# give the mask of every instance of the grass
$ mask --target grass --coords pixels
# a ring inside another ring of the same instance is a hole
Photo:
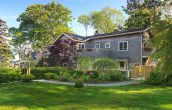
[[[32,82],[33,83],[16,83],[6,84],[0,85],[0,110],[34,110],[32,109],[41,110],[115,110],[113,109],[121,110],[172,110],[172,87],[164,87],[145,85],[135,85],[116,87],[86,87],[79,89],[75,88],[72,86],[57,85],[53,84],[48,84]]]

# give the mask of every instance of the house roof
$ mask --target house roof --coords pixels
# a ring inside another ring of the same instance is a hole
[[[64,35],[71,39],[72,40],[79,42],[83,42],[93,39],[98,39],[108,37],[116,37],[120,36],[125,35],[135,34],[147,31],[149,29],[133,29],[131,30],[127,30],[116,32],[109,33],[105,34],[100,34],[89,36],[86,37],[74,34],[68,33],[63,33],[59,36],[61,37],[58,37],[55,41],[55,42],[60,38],[61,38],[62,35]],[[47,46],[51,46],[53,45],[49,45]],[[46,45],[45,47],[47,47]]]
[[[136,34],[142,32],[147,31],[147,29],[130,29],[132,30],[127,30],[116,32],[108,33],[104,34],[100,34],[89,36],[86,37],[74,34],[64,33],[65,34],[69,37],[75,40],[83,42],[86,41],[93,39],[97,39],[107,37],[115,37],[119,36],[124,35]]]
[[[65,34],[74,39],[80,41],[86,40],[88,38],[86,37],[74,34],[66,33]]]

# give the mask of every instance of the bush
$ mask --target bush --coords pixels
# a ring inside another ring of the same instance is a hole
[[[162,79],[162,75],[159,74],[161,73],[155,72],[151,72],[149,77],[147,78],[145,82],[148,84],[156,85],[160,85],[163,81]]]
[[[97,71],[87,71],[86,75],[87,73],[90,77],[90,78],[94,79],[98,79],[99,75],[99,72]]]
[[[84,87],[84,83],[82,79],[79,78],[75,80],[75,86],[76,88],[80,88]]]
[[[102,81],[110,81],[111,79],[110,78],[110,74],[104,71],[105,72],[99,72],[99,76],[98,79]]]
[[[89,80],[89,76],[85,74],[83,74],[80,78],[85,82],[87,82]]]
[[[126,78],[124,74],[121,73],[123,72],[117,71],[112,71],[110,75],[110,80],[113,81],[121,81],[126,80]]]
[[[168,86],[172,86],[172,79],[170,79],[167,83]]]
[[[58,75],[63,72],[67,72],[70,73],[70,70],[68,68],[62,67],[34,67],[36,68],[31,68],[31,73],[34,75],[36,79],[44,79],[45,78],[45,74],[48,73],[56,73]]]
[[[10,82],[17,81],[21,80],[21,73],[20,69],[15,69],[5,68],[1,68],[0,71],[0,83],[5,83]]]
[[[35,77],[34,75],[30,74],[29,75],[25,74],[23,75],[22,76],[22,81],[24,82],[28,82],[32,81]]]
[[[56,79],[62,81],[67,81],[72,80],[72,75],[67,71],[61,71],[59,75],[60,76],[56,76]]]
[[[50,73],[45,73],[44,77],[45,75],[45,79],[55,79],[56,75],[56,73],[52,73],[48,72]]]
[[[73,79],[76,79],[80,77],[85,73],[81,71],[71,71],[71,76],[72,74]]]
[[[108,58],[101,58],[97,60],[93,63],[93,68],[97,70],[103,70],[110,69],[114,69],[118,68],[118,66],[117,62],[112,59]]]

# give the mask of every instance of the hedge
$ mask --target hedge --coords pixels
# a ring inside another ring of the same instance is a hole
[[[0,71],[0,83],[5,83],[10,82],[17,81],[21,80],[21,73],[20,69],[15,69],[5,68],[1,68]]]
[[[30,73],[35,76],[35,79],[44,79],[45,78],[45,74],[48,73],[55,73],[59,75],[60,73],[64,73],[65,72],[70,73],[71,70],[65,67],[33,67],[35,68],[31,68]],[[25,74],[26,70],[27,69],[22,69],[22,73]]]

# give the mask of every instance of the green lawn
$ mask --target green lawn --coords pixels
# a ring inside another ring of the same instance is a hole
[[[144,85],[135,85],[116,87],[87,87],[80,89],[75,88],[72,86],[68,86],[49,84],[38,83],[34,82],[35,83],[16,83],[6,84],[0,85],[0,110],[26,110],[30,109],[47,110],[99,110],[115,110],[113,109],[122,110],[172,110],[172,87],[164,87]]]

